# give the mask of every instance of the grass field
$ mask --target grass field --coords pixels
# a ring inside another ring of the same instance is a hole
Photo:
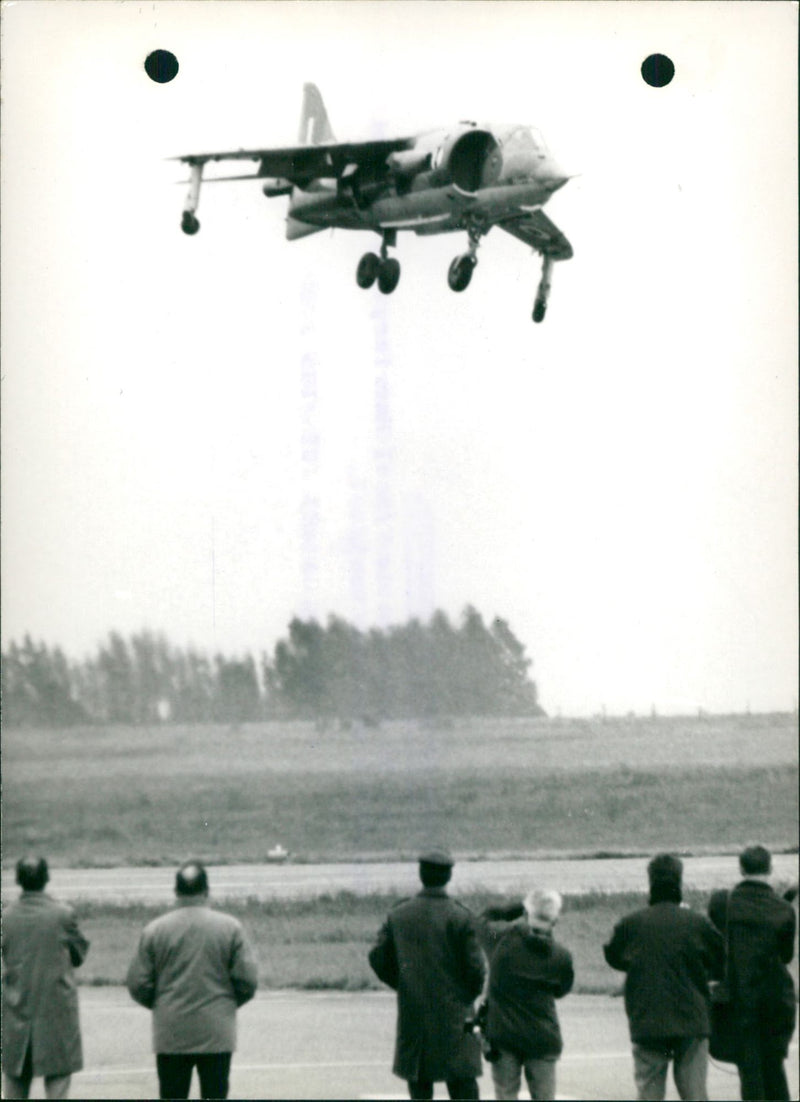
[[[257,724],[238,727],[81,728],[3,731],[3,833],[5,862],[29,850],[45,852],[55,865],[175,863],[190,853],[212,862],[263,860],[271,846],[280,842],[299,860],[410,857],[434,837],[466,855],[622,852],[660,848],[701,849],[738,846],[743,839],[758,837],[776,848],[798,845],[797,717],[790,715],[600,720],[472,720],[437,728],[397,722],[377,728],[319,732],[310,724]]]
[[[310,901],[228,902],[223,908],[241,919],[258,952],[261,987],[274,989],[297,988],[309,990],[362,990],[382,987],[368,966],[367,953],[395,897],[378,894],[363,897],[342,893]],[[576,974],[576,991],[587,994],[620,992],[623,977],[606,966],[602,949],[619,917],[646,904],[643,892],[565,897],[563,913],[555,934],[573,952]],[[93,945],[78,976],[83,984],[122,983],[142,926],[165,908],[84,903],[77,906],[81,927]],[[488,896],[471,892],[457,897],[477,914],[490,902]],[[709,900],[703,893],[691,892],[686,902],[704,914]],[[797,981],[797,963],[792,964]]]

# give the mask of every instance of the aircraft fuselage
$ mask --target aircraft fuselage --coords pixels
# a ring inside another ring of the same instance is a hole
[[[396,155],[392,170],[372,173],[357,169],[332,186],[317,180],[312,190],[293,189],[289,212],[291,220],[312,226],[375,230],[402,229],[427,234],[456,231],[470,222],[491,224],[499,219],[540,207],[566,179],[552,158],[540,137],[529,127],[510,127],[498,130],[465,125],[455,130],[422,135],[411,150]],[[404,178],[403,167],[409,165],[409,176]]]

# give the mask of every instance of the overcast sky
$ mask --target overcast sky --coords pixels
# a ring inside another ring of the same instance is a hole
[[[466,603],[507,620],[528,649],[543,704],[553,714],[794,709],[797,695],[797,326],[796,3],[472,3],[84,2],[37,0],[2,5],[2,340],[3,646],[27,632],[79,659],[110,631],[163,630],[174,643],[230,653],[271,650],[292,617],[340,615],[362,627],[398,623],[441,607],[456,620]],[[285,199],[266,200],[255,181],[204,187],[196,238],[179,231],[186,172],[171,155],[294,142],[305,80],[319,85],[338,139],[406,134],[466,119],[536,124],[572,178],[546,210],[574,245],[574,260],[556,265],[546,322],[529,319],[541,263],[522,243],[495,228],[483,241],[471,287],[459,296],[447,289],[446,272],[467,235],[398,236],[401,282],[391,297],[356,287],[355,267],[377,236],[336,230],[291,243],[284,239]],[[173,82],[158,86],[145,75],[143,60],[156,47],[174,51],[181,69]],[[676,79],[660,90],[643,83],[640,63],[654,51],[673,58]]]

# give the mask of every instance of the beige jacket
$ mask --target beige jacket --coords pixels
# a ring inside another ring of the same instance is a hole
[[[153,1011],[153,1050],[160,1054],[233,1052],[236,1046],[236,1009],[254,996],[257,986],[257,962],[240,922],[233,917],[210,908],[205,897],[187,897],[178,899],[178,907],[148,924],[142,933],[137,951],[128,970],[127,987],[134,1000]]]

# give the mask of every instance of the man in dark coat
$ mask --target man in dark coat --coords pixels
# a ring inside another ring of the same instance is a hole
[[[484,931],[490,944],[490,973],[486,1037],[495,1054],[491,1064],[496,1099],[518,1099],[523,1068],[532,1100],[555,1100],[556,1064],[563,1046],[555,1002],[571,990],[574,980],[573,962],[570,952],[554,940],[553,931],[563,904],[559,892],[535,890],[528,894],[522,906],[523,915],[515,921],[502,921],[502,917],[511,917],[517,909],[489,908],[483,913]]]
[[[445,1080],[450,1098],[479,1099],[477,1079],[482,1069],[478,1037],[465,1030],[465,1021],[471,1016],[474,1001],[482,991],[486,968],[475,918],[464,906],[447,896],[445,887],[451,876],[453,860],[444,850],[424,852],[419,861],[419,873],[424,889],[414,898],[402,901],[391,910],[369,955],[370,965],[381,980],[397,991],[398,1013],[393,1073],[407,1081],[411,1099],[433,1099],[433,1082]]]
[[[659,1101],[665,1099],[667,1070],[671,1059],[674,1079],[680,1098],[703,1102],[708,1098],[706,1083],[710,1027],[708,980],[722,977],[725,949],[720,934],[707,918],[681,905],[682,861],[669,854],[655,856],[648,866],[650,886],[649,906],[625,917],[615,926],[611,940],[603,949],[609,966],[626,972],[625,1003],[633,1049],[635,1078],[639,1099]]]
[[[771,870],[771,855],[764,846],[754,845],[744,849],[739,858],[742,881],[730,891],[713,892],[709,906],[709,917],[723,934],[727,931],[728,955],[728,980],[738,1036],[738,1066],[742,1100],[788,1100],[790,1096],[784,1066],[795,1024],[796,999],[793,981],[787,966],[794,954],[796,919],[793,907],[774,892],[768,881]]]
[[[44,1076],[47,1099],[68,1097],[72,1073],[83,1067],[77,991],[73,970],[83,962],[90,945],[79,929],[72,908],[55,900],[44,891],[49,879],[47,862],[42,858],[23,858],[17,863],[16,878],[22,892],[19,901],[8,908],[3,916],[2,936],[3,988],[2,992],[4,1093],[5,1098],[27,1099],[33,1077]]]

